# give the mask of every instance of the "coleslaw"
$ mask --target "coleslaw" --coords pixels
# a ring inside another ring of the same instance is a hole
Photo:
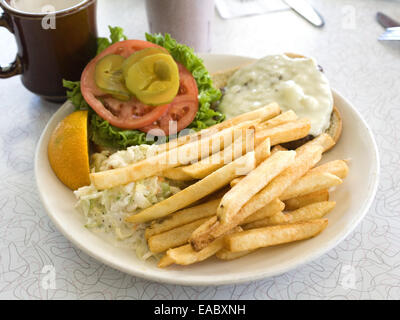
[[[158,176],[147,178],[121,186],[99,191],[93,185],[82,187],[74,192],[77,199],[76,207],[84,216],[86,221],[85,227],[99,233],[103,234],[115,244],[124,247],[134,249],[139,258],[145,260],[155,255],[149,251],[144,235],[147,224],[135,224],[126,222],[125,218],[157,203],[180,191],[183,184]],[[125,167],[146,158],[154,146],[144,145],[130,147],[125,150],[112,153],[108,150],[93,154],[91,160],[91,171],[96,172]]]

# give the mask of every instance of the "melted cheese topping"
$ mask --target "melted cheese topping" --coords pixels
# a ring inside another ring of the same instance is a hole
[[[317,64],[314,59],[308,58],[290,58],[285,55],[271,55],[258,60],[254,63],[240,69],[229,79],[224,96],[219,107],[222,112],[226,114],[227,119],[231,118],[243,113],[251,111],[272,102],[277,102],[283,111],[293,110],[297,114],[299,118],[308,118],[311,122],[311,127],[310,134],[316,136],[324,132],[330,126],[330,118],[333,108],[333,98],[329,83],[325,76],[319,69]]]

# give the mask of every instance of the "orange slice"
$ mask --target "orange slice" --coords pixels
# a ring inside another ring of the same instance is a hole
[[[50,138],[48,146],[48,158],[51,166],[54,172],[61,181],[70,189],[75,190],[83,186],[90,185],[90,180],[89,175],[90,171],[89,166],[88,141],[87,131],[88,111],[76,111],[65,118],[57,125]]]

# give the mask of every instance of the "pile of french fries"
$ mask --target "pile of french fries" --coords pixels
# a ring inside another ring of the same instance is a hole
[[[295,150],[287,150],[280,145],[308,136],[311,123],[306,119],[298,119],[293,111],[282,113],[278,105],[274,103],[193,134],[184,136],[152,149],[153,155],[128,167],[90,174],[92,182],[97,189],[109,188],[156,175],[175,180],[193,181],[188,187],[163,201],[127,218],[127,222],[138,223],[151,222],[145,233],[149,249],[154,253],[165,253],[157,265],[162,268],[175,264],[190,265],[215,256],[222,260],[232,260],[246,255],[260,248],[283,244],[315,237],[326,228],[328,221],[324,216],[335,207],[335,202],[329,200],[329,190],[342,183],[349,170],[346,160],[335,160],[317,166],[324,152],[333,147],[335,143],[329,135],[323,133]]]

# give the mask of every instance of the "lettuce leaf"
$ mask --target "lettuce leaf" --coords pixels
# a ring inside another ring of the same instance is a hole
[[[118,27],[114,27],[108,26],[110,33],[110,39],[106,38],[98,38],[97,41],[97,47],[98,45],[97,54],[99,54],[100,53],[110,46],[115,43],[123,40],[127,40],[127,38],[124,34],[123,32],[124,32],[122,28]]]
[[[84,99],[81,92],[80,85],[80,81],[70,81],[63,79],[63,86],[67,89],[66,93],[68,98],[73,104],[76,108],[78,110],[87,110],[89,109],[89,105],[87,103]]]
[[[174,59],[178,62],[182,63],[192,74],[196,81],[199,92],[199,109],[193,122],[188,127],[196,130],[200,130],[212,126],[225,120],[225,116],[220,112],[211,108],[212,104],[221,98],[221,91],[213,87],[211,78],[201,59],[194,53],[193,49],[185,45],[180,44],[167,33],[163,36],[162,34],[150,34],[146,33],[146,40],[166,48]]]
[[[128,147],[133,145],[150,144],[154,143],[154,141],[145,139],[147,134],[138,130],[124,130],[113,126],[108,122],[100,117],[93,111],[90,114],[89,139],[96,144],[107,148],[118,149],[125,149]]]

